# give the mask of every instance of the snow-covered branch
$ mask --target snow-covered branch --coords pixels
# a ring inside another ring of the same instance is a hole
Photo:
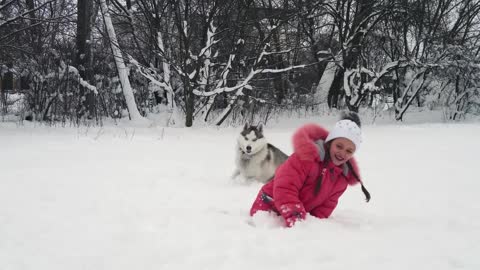
[[[69,65],[67,66],[64,65],[61,70],[61,75],[62,75],[66,72],[67,72],[74,75],[74,76],[78,78],[78,80],[79,84],[93,92],[94,92],[97,96],[98,92],[97,88],[86,81],[82,78],[77,68],[74,67]]]
[[[271,55],[286,54],[292,52],[293,50],[291,49],[279,51],[273,51],[271,52],[267,51],[267,48],[271,47],[269,43],[266,43],[262,51],[259,55],[254,64],[254,66],[258,65],[263,59],[263,57]]]
[[[212,60],[212,47],[219,41],[214,39],[214,37],[217,28],[213,24],[213,20],[209,26],[207,32],[207,37],[205,46],[201,50],[199,54],[197,59],[203,60],[202,66],[199,67],[199,71],[197,83],[204,92],[206,86],[209,82],[211,72]],[[196,74],[196,69],[190,77],[192,80]],[[213,57],[214,57],[218,54],[214,54]]]
[[[287,68],[277,69],[263,69],[257,70],[255,74],[266,73],[281,73],[295,69],[304,68],[308,65],[302,64],[302,65],[298,65],[286,67]]]
[[[409,93],[417,79],[418,79],[424,75],[427,71],[426,67],[415,74],[408,84],[401,98],[398,99],[396,104],[395,105],[398,110],[402,110],[405,111],[408,106],[404,106],[406,107],[402,109],[401,106],[405,98],[410,94],[412,99],[413,98],[417,95],[412,95]],[[418,88],[414,91],[417,92],[420,90],[420,87],[416,87]],[[406,103],[409,104],[409,102]]]
[[[158,75],[156,71],[149,68],[145,67],[138,63],[138,61],[134,59],[131,55],[128,55],[129,61],[132,64],[137,67],[138,72],[143,76],[149,80],[156,85],[168,91],[174,92],[173,91],[171,87],[171,85],[161,81],[162,80],[158,78]]]
[[[347,69],[344,73],[344,85],[345,95],[350,98],[349,105],[355,106],[363,97],[366,92],[372,92],[378,90],[377,82],[383,77],[387,74],[396,69],[402,68],[413,64],[409,61],[405,60],[399,60],[388,63],[378,72],[368,69],[363,67],[355,69]],[[370,78],[368,82],[364,82],[359,78],[362,78],[362,74],[366,74]],[[351,98],[352,97],[357,97],[355,98]]]
[[[201,50],[198,56],[199,57],[201,57],[208,52],[210,53],[211,51],[212,46],[219,42],[219,40],[215,40],[214,37],[217,28],[213,25],[213,20],[210,24],[210,25],[207,32],[207,37],[206,44]],[[211,55],[205,55],[208,57]]]
[[[58,74],[53,72],[48,74],[44,76],[39,76],[43,79],[49,79],[56,78],[57,76],[62,78],[68,74],[72,75],[78,79],[79,84],[88,89],[96,94],[98,94],[98,92],[97,88],[86,81],[82,78],[78,69],[73,66],[69,65],[67,65],[62,61],[60,62],[60,66],[58,69]]]
[[[403,68],[413,64],[411,61],[403,60],[397,60],[386,64],[378,73],[374,71],[363,67],[359,69],[349,69],[345,71],[344,78],[344,85],[346,96],[352,96],[351,86],[358,86],[353,83],[353,78],[361,76],[361,74],[367,74],[371,79],[363,85],[363,89],[356,89],[362,91],[376,89],[376,83],[387,74],[398,68]]]
[[[236,91],[240,90],[244,88],[249,88],[249,82],[253,79],[255,75],[259,74],[274,73],[280,73],[288,71],[295,69],[304,68],[307,66],[305,65],[298,65],[280,69],[258,69],[256,70],[252,69],[249,74],[241,83],[236,85],[237,86],[229,87],[225,87],[217,88],[212,91],[207,92],[203,92],[196,90],[194,90],[194,94],[198,96],[204,96],[206,97],[219,94],[225,92],[229,92]]]
[[[289,50],[276,51],[272,52],[268,52],[264,51],[262,55],[262,57],[265,56],[271,55],[284,54],[289,53],[293,51],[293,49],[287,49]]]
[[[162,63],[163,71],[163,81],[166,86],[164,89],[166,89],[167,93],[168,105],[172,111],[176,108],[175,99],[175,94],[171,85],[171,64],[166,60],[167,52],[164,45],[163,40],[163,36],[161,32],[159,32],[161,31],[157,32],[157,44],[163,54],[163,59]]]
[[[355,37],[360,34],[364,35],[370,31],[375,25],[375,23],[366,24],[372,19],[372,18],[381,15],[386,12],[383,10],[373,11],[369,16],[367,16],[361,20],[358,24],[355,29],[353,29],[352,33],[349,38],[344,43],[344,48],[348,47]]]
[[[467,95],[479,90],[476,88],[470,88],[465,91],[459,94],[455,99],[453,103],[457,104],[459,101]]]
[[[262,51],[259,55],[254,64],[255,67],[261,60],[262,60],[264,56],[268,54],[266,50],[267,50],[267,48],[271,45],[268,43],[267,42],[264,46],[263,50]]]
[[[408,88],[406,89],[404,94],[401,100],[402,100],[406,97],[406,93],[411,89],[413,84],[415,80],[421,77],[422,77],[422,80],[419,86],[417,86],[413,93],[414,94],[410,94],[410,97],[403,107],[404,108],[399,108],[399,103],[395,104],[396,108],[401,111],[397,114],[396,119],[398,120],[402,119],[403,115],[420,91],[424,86],[426,79],[426,75],[427,69],[423,69],[425,70],[420,71],[409,84]]]

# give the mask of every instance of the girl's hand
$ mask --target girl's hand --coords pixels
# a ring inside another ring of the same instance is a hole
[[[300,220],[304,220],[306,216],[306,212],[302,204],[296,203],[297,204],[291,203],[293,204],[285,204],[280,206],[280,213],[284,219],[287,227],[292,227],[296,222]]]

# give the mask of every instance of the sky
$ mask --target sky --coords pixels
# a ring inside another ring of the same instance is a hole
[[[419,120],[398,124],[364,121],[364,143],[356,155],[364,182],[373,197],[367,204],[359,186],[349,187],[329,219],[320,220],[312,216],[290,228],[286,228],[278,217],[264,212],[250,218],[248,211],[262,184],[229,178],[234,170],[234,150],[241,127],[141,128],[124,125],[97,127],[48,127],[38,124],[0,123],[0,270],[33,269],[37,270],[124,269],[308,269],[480,269],[480,216],[478,163],[480,124],[475,122],[453,123],[430,123]],[[265,125],[265,135],[268,141],[290,155],[292,133],[305,122],[316,122],[330,129],[334,122],[331,117],[281,119]]]

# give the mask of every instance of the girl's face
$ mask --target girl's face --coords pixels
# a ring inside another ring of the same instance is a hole
[[[348,139],[344,138],[337,138],[332,141],[329,152],[332,162],[337,166],[343,165],[345,163],[350,159],[351,159],[356,150],[354,145],[353,142]]]

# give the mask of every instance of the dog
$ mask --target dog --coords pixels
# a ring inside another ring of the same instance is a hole
[[[264,136],[262,123],[256,126],[247,124],[244,125],[244,127],[237,139],[236,160],[235,158],[236,168],[234,173],[232,176],[233,179],[240,175],[246,180],[249,181],[255,180],[264,183],[266,183],[272,179],[277,168],[288,159],[288,156],[278,148],[267,142],[266,138]]]

